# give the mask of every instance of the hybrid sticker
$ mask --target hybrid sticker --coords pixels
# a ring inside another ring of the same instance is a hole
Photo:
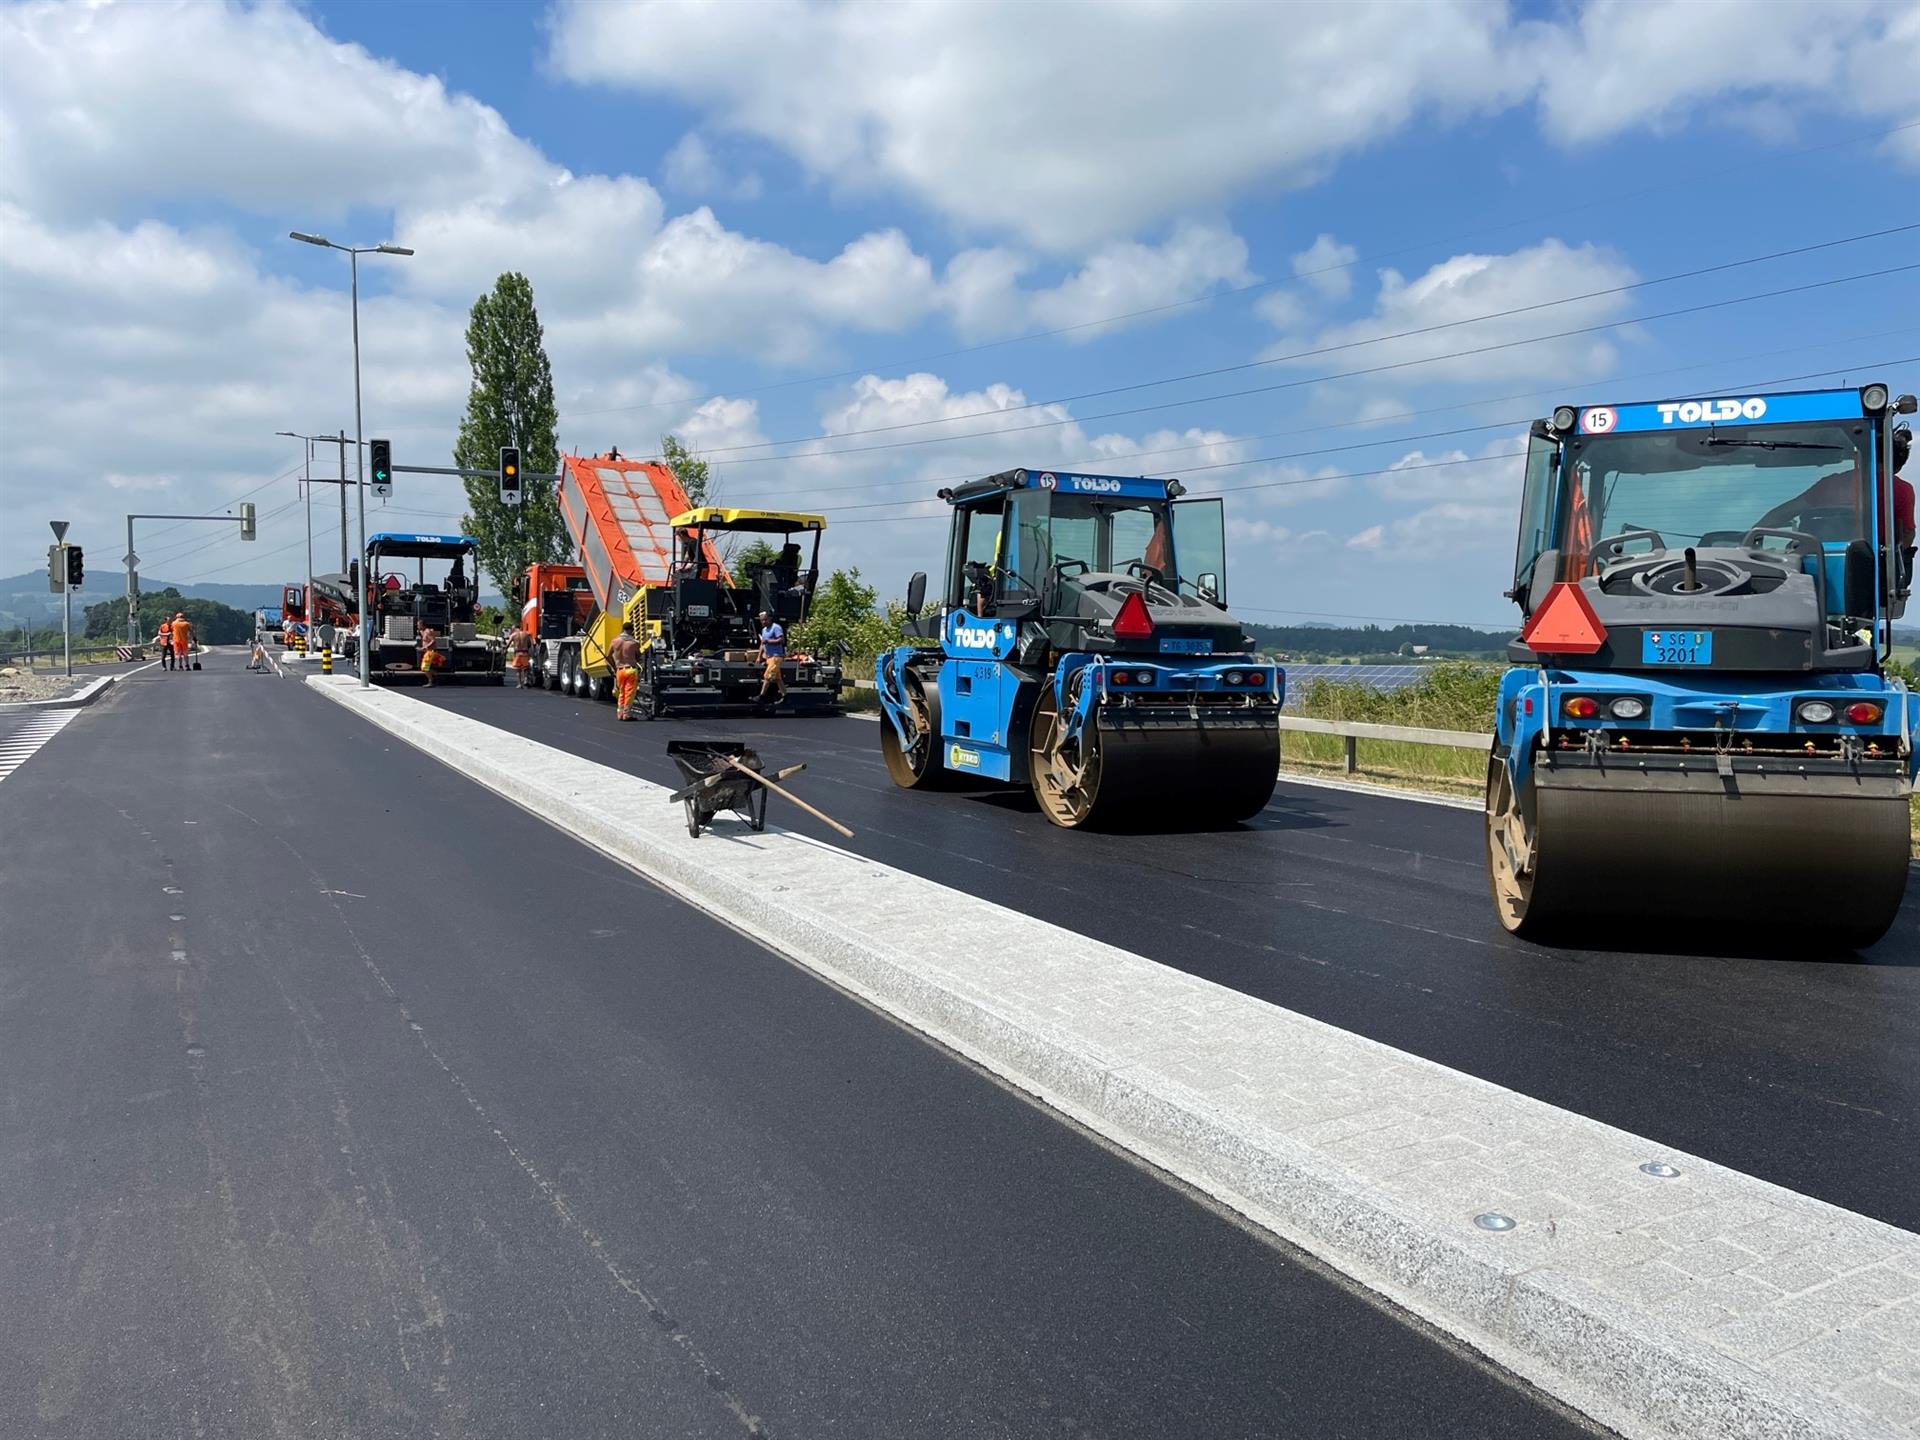
[[[1655,405],[1663,424],[1713,422],[1762,419],[1768,411],[1766,401],[1758,396],[1742,400],[1729,398],[1665,403]]]
[[[1591,407],[1582,412],[1579,418],[1578,428],[1584,434],[1603,434],[1611,432],[1615,427],[1618,417],[1616,411],[1610,407]]]
[[[955,769],[978,769],[981,761],[980,753],[955,744],[950,746],[948,758],[949,767]]]

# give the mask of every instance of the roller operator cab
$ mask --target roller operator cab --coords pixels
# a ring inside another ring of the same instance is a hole
[[[1016,469],[940,494],[954,507],[945,584],[929,612],[924,574],[914,575],[908,594],[908,637],[938,644],[902,645],[876,661],[884,759],[897,785],[915,789],[993,781],[1032,787],[1043,814],[1062,827],[1242,820],[1258,812],[1272,796],[1278,772],[1278,726],[1284,679],[1277,666],[1259,659],[1241,624],[1226,611],[1223,509],[1218,499],[1182,500],[1178,481]]]
[[[499,638],[477,632],[478,541],[469,536],[380,533],[369,538],[365,566],[366,616],[361,635],[369,647],[370,673],[375,680],[389,680],[400,674],[420,674],[419,639],[424,629],[434,631],[439,678],[498,683],[504,672],[504,652]]]
[[[1909,804],[1916,766],[1914,697],[1885,668],[1912,578],[1912,490],[1892,470],[1896,428],[1916,403],[1876,383],[1854,389],[1563,408],[1531,426],[1513,590],[1526,619],[1502,684],[1487,789],[1487,849],[1492,898],[1505,928],[1537,935],[1567,920],[1629,917],[1808,932],[1862,946],[1884,934],[1900,906],[1909,868]]]

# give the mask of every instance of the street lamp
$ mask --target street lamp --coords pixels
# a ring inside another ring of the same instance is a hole
[[[356,422],[356,475],[360,560],[364,572],[367,543],[365,508],[364,451],[357,303],[357,261],[360,254],[373,253],[412,257],[413,249],[385,243],[370,247],[354,247],[337,244],[324,237],[292,230],[289,234],[293,240],[346,253],[350,255]],[[366,577],[363,572],[356,601],[360,631],[356,645],[362,686],[371,686],[369,630],[371,609],[366,600]]]

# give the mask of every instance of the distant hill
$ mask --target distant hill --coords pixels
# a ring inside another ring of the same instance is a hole
[[[48,592],[45,570],[36,570],[9,577],[0,577],[0,628],[19,626],[42,628],[60,624],[62,596]],[[277,584],[185,584],[141,575],[141,592],[151,594],[172,587],[185,597],[215,601],[245,611],[281,603],[281,587]],[[106,600],[125,600],[125,577],[123,569],[100,571],[91,565],[85,586],[73,595],[73,609],[77,623],[86,606]]]

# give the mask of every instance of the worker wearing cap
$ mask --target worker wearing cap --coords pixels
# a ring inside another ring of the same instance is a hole
[[[756,704],[775,705],[786,695],[781,665],[786,653],[786,639],[784,627],[763,609],[758,615],[759,626],[759,657],[763,666],[763,681],[756,698]]]
[[[159,623],[156,635],[156,644],[159,650],[162,669],[173,669],[173,657],[171,633],[172,623],[170,619],[163,616]]]
[[[175,669],[182,671],[190,669],[189,656],[193,638],[193,629],[183,612],[177,612],[171,624],[170,631],[175,661]]]
[[[620,634],[609,648],[609,659],[615,670],[616,720],[630,720],[640,680],[641,651],[633,633],[632,624],[622,625]]]

